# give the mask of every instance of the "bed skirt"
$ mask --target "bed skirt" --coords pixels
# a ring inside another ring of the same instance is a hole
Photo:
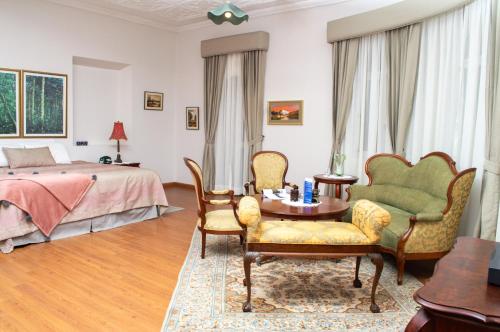
[[[28,234],[21,236],[5,240],[0,242],[0,251],[5,254],[12,252],[15,247],[36,243],[47,242],[53,240],[61,239],[90,233],[91,232],[98,232],[134,223],[156,218],[163,212],[165,208],[162,207],[160,212],[155,205],[150,207],[138,208],[125,211],[82,220],[58,225],[48,238],[38,230]]]

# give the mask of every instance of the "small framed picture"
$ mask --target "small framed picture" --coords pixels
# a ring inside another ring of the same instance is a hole
[[[12,69],[0,68],[0,138],[13,138],[22,136],[20,128],[21,118],[21,71]]]
[[[199,130],[199,107],[186,107],[186,129],[189,130]]]
[[[61,74],[31,71],[23,71],[23,110],[22,114],[23,124],[23,136],[37,138],[63,138],[67,137],[67,74]]]
[[[291,101],[268,101],[268,125],[303,125],[303,100],[293,100]]]
[[[159,92],[151,92],[145,91],[144,94],[144,109],[146,110],[163,111],[163,98],[164,94]]]

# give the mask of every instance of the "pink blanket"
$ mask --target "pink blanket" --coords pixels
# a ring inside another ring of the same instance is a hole
[[[44,235],[49,236],[52,231],[63,219],[66,215],[76,207],[88,191],[94,182],[90,175],[80,174],[19,174],[15,175],[0,176],[0,200],[10,202],[31,216],[31,220],[40,230]]]

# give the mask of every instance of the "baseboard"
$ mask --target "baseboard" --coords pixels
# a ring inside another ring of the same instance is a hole
[[[180,188],[194,190],[194,185],[180,182],[166,182],[168,183],[163,183],[163,187],[164,189],[173,188]]]

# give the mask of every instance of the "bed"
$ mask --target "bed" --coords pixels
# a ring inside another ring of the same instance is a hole
[[[77,206],[63,218],[62,222],[55,228],[49,236],[45,236],[30,220],[28,215],[14,205],[2,204],[0,208],[0,251],[7,253],[11,252],[14,247],[32,243],[38,243],[77,235],[106,230],[128,224],[158,217],[169,207],[159,176],[153,171],[141,168],[99,164],[80,161],[76,161],[70,164],[58,164],[54,166],[21,168],[13,169],[6,167],[0,167],[0,176],[5,176],[11,174],[27,174],[74,173],[95,175],[96,180],[92,186]]]

